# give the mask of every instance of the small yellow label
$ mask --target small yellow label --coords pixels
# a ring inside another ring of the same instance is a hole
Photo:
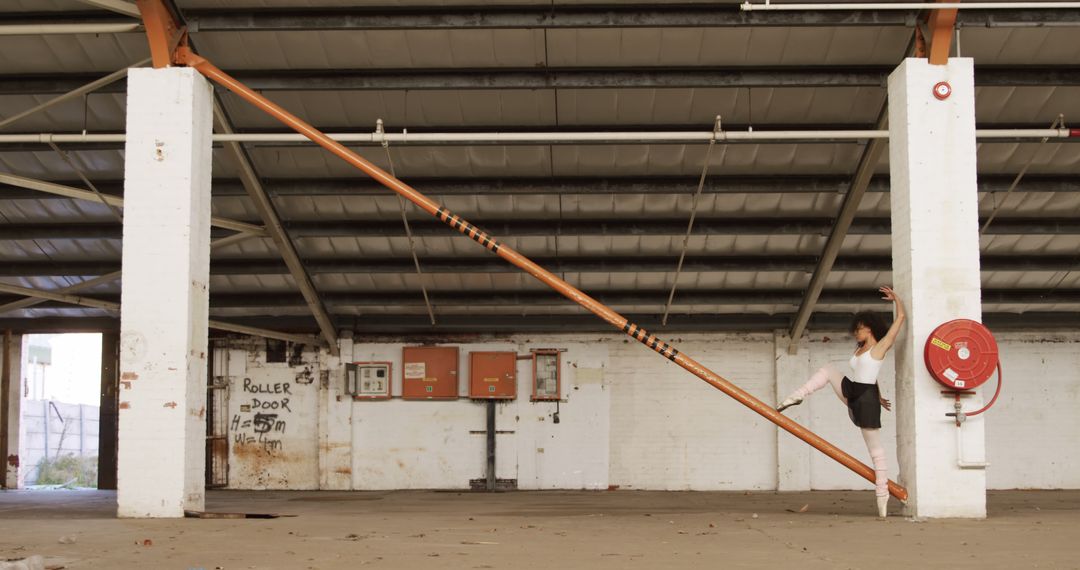
[[[498,382],[500,378],[494,377],[486,377],[482,380],[485,382]]]
[[[931,339],[931,344],[940,348],[946,351],[951,351],[951,345],[935,337]]]
[[[423,382],[436,382],[437,380],[437,378],[433,377],[424,377],[423,380]]]

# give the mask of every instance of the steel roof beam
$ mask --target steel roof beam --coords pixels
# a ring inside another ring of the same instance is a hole
[[[817,256],[795,255],[689,255],[684,262],[684,272],[812,272],[817,261]],[[670,272],[673,256],[590,256],[534,257],[537,263],[554,271],[564,273],[645,273]],[[12,261],[0,264],[0,277],[80,277],[108,274],[120,269],[120,260],[106,261]],[[364,257],[362,258],[305,258],[305,264],[311,274],[407,274],[415,271],[410,257]],[[1080,255],[982,255],[981,268],[984,272],[1080,271]],[[489,257],[423,257],[425,272],[437,274],[511,273],[513,269]],[[289,270],[279,258],[212,259],[211,275],[284,275]],[[891,258],[887,255],[848,255],[838,257],[833,266],[833,271],[881,273],[891,271]]]
[[[887,139],[871,139],[863,149],[856,168],[843,199],[837,218],[827,239],[798,309],[796,318],[789,333],[789,354],[795,354],[811,315],[824,289],[827,278],[840,251],[849,229],[857,214],[859,207],[887,145]],[[877,120],[876,129],[888,129],[888,104],[883,104]]]
[[[0,172],[0,188],[5,189],[0,194],[0,199],[6,199],[8,188],[15,187],[33,191],[48,195],[100,203],[104,201],[106,205],[123,209],[124,201],[122,197],[107,193],[100,197],[93,192],[72,186],[34,179]],[[254,235],[266,235],[263,226],[216,216],[212,216],[210,220],[211,226]]]
[[[914,27],[916,14],[889,10],[785,12],[743,12],[736,6],[718,6],[714,4],[678,5],[653,8],[648,5],[614,5],[605,6],[465,7],[403,7],[349,8],[345,9],[315,8],[300,10],[256,10],[204,9],[185,10],[191,31],[214,32],[271,31],[513,29],[650,28],[808,27]],[[958,17],[957,26],[997,27],[1070,26],[1080,25],[1080,9],[1059,9],[1034,12],[1022,10],[963,10]]]
[[[385,340],[407,336],[410,341],[454,342],[459,339],[454,334],[473,335],[477,333],[505,335],[540,332],[558,334],[571,330],[575,333],[612,333],[608,328],[588,315],[444,315],[434,327],[425,315],[409,315],[391,314],[358,316],[334,315],[335,323],[341,330],[353,330],[358,333],[354,340]],[[789,313],[766,315],[740,313],[736,314],[673,314],[663,331],[692,333],[739,332],[771,332],[789,328],[794,315]],[[1075,331],[1076,323],[1080,321],[1080,312],[1048,311],[1030,311],[1021,313],[983,312],[983,322],[996,331],[1008,330],[1045,332],[1051,330]],[[119,329],[119,319],[97,317],[37,317],[33,318],[0,318],[0,329],[9,329],[19,333],[38,332],[95,332]],[[297,332],[313,332],[314,324],[309,317],[280,316],[273,317],[233,318],[232,323],[260,327],[274,327]],[[810,330],[827,332],[847,330],[852,313],[830,312],[813,314]],[[631,314],[637,323],[659,330],[660,314]],[[460,340],[475,339],[471,335]]]
[[[601,178],[575,177],[536,178],[435,178],[409,177],[412,183],[432,195],[528,195],[689,194],[695,190],[696,179],[689,177],[621,177]],[[850,182],[850,176],[830,175],[826,176],[808,175],[778,176],[774,175],[742,176],[718,175],[707,178],[703,191],[707,194],[752,193],[843,193]],[[303,179],[263,179],[263,187],[273,197],[299,196],[313,197],[324,196],[389,196],[385,188],[365,178],[307,178]],[[1028,175],[1013,193],[1029,193],[1042,192],[1067,193],[1080,192],[1080,178],[1066,175]],[[0,177],[0,197],[6,200],[35,200],[68,199],[61,195],[43,193],[12,186],[6,187]],[[988,174],[979,176],[978,192],[1006,192],[1015,176]],[[248,196],[239,180],[216,179],[211,183],[214,197]],[[890,186],[887,173],[871,178],[867,193],[887,192]],[[123,181],[104,181],[95,183],[105,195],[122,196]],[[62,186],[78,185],[78,181],[52,182]]]
[[[135,3],[127,0],[75,0],[78,2],[113,12],[136,18],[140,18],[140,13],[138,8]]]
[[[802,291],[794,289],[712,289],[681,289],[674,305],[796,305],[802,300]],[[542,306],[565,306],[564,299],[551,291],[430,291],[431,302],[439,306],[484,306],[489,307]],[[211,295],[209,307],[220,309],[248,309],[270,315],[282,307],[306,307],[306,301],[302,295],[290,293],[219,293]],[[982,291],[982,303],[1003,304],[1051,304],[1080,303],[1080,289],[986,289]],[[374,307],[397,306],[424,307],[423,299],[407,292],[365,291],[355,293],[327,292],[322,295],[324,302],[333,307]],[[668,296],[667,290],[612,290],[608,291],[590,291],[590,295],[606,304],[665,306]],[[824,290],[820,293],[819,304],[842,305],[875,305],[881,299],[874,290]],[[120,297],[116,293],[79,299],[119,306]],[[9,301],[0,297],[0,302]]]
[[[737,6],[718,6],[714,4],[665,5],[660,9],[644,4],[598,4],[588,6],[557,5],[517,6],[513,7],[483,6],[372,7],[238,10],[229,8],[186,9],[184,13],[190,32],[203,32],[433,30],[478,29],[603,29],[658,28],[804,27],[914,27],[914,14],[891,10],[816,11],[800,13],[782,12],[740,11]],[[1048,10],[960,10],[957,19],[957,27],[1055,27],[1080,25],[1080,10],[1067,8]],[[83,23],[128,22],[105,12],[65,12],[16,12],[0,16],[0,25],[11,23]]]
[[[551,220],[545,219],[507,222],[485,221],[475,224],[491,235],[500,237],[613,236],[676,236],[685,233],[685,220],[638,220],[616,219]],[[696,221],[693,235],[828,235],[833,225],[830,218],[762,218],[735,217],[731,218],[708,218]],[[399,222],[384,220],[327,219],[318,221],[286,221],[283,225],[293,238],[331,237],[405,237],[405,231]],[[13,240],[44,239],[121,239],[121,225],[113,223],[70,223],[32,224],[0,224],[0,239]],[[996,219],[985,235],[1080,235],[1080,218],[1017,217]],[[856,218],[848,233],[854,235],[889,235],[891,227],[889,217]],[[459,237],[437,222],[418,220],[410,223],[415,236]],[[212,230],[213,237],[224,237],[226,233],[216,228]]]
[[[238,173],[241,182],[264,224],[266,233],[271,237],[288,270],[320,328],[320,332],[331,354],[337,356],[339,351],[336,330],[314,284],[297,251],[292,239],[286,231],[275,206],[263,187],[251,161],[243,147],[238,143],[225,143],[225,150]],[[213,102],[213,114],[215,130],[225,133],[233,132],[232,124],[216,96]]]
[[[397,90],[596,89],[798,87],[855,87],[884,88],[891,66],[789,66],[767,67],[755,66],[721,68],[709,67],[678,67],[539,68],[435,69],[369,69],[337,70],[332,69],[244,70],[233,72],[236,78],[258,91],[392,91]],[[1071,65],[976,66],[975,86],[1080,86],[1080,66]],[[65,74],[24,74],[0,76],[0,95],[50,94],[70,91],[98,77],[97,73],[69,73]],[[119,81],[103,87],[98,92],[125,92],[126,81]]]

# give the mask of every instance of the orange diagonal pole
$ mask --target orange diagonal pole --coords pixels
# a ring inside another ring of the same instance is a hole
[[[176,53],[178,62],[193,68],[344,160],[446,224],[464,234],[497,255],[588,310],[602,319],[785,430],[806,442],[869,481],[875,482],[874,470],[753,396],[616,312],[492,237],[423,194],[373,164],[320,131],[244,85],[186,47],[182,45]],[[889,492],[898,499],[906,502],[907,490],[889,480]]]

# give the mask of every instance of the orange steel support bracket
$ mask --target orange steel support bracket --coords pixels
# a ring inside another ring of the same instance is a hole
[[[497,240],[418,191],[381,169],[313,127],[244,85],[183,45],[178,51],[179,60],[226,88],[365,173],[381,184],[410,201],[420,208],[588,310],[610,324],[698,377],[788,432],[796,436],[871,482],[875,480],[874,470],[715,373],[619,314]],[[889,492],[900,501],[907,501],[907,490],[890,480]]]
[[[929,63],[936,65],[945,65],[948,61],[952,44],[952,40],[958,9],[941,9],[939,10],[930,10],[930,14],[928,19],[931,38],[929,53]],[[937,0],[940,2],[945,0]]]
[[[187,29],[176,20],[171,12],[161,0],[136,0],[136,4],[140,12],[150,48],[153,68],[162,68],[181,63],[178,58],[178,51],[181,46],[187,47]]]

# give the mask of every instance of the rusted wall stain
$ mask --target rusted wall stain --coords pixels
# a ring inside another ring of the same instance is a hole
[[[177,407],[177,403],[173,401],[163,404],[163,407],[167,408],[174,409]]]
[[[18,468],[20,464],[19,456],[16,454],[12,454],[7,457],[7,461],[9,466]]]
[[[134,372],[122,372],[120,379],[126,381],[135,380],[139,378],[138,374]]]
[[[128,409],[131,407],[129,402],[125,401],[121,401],[119,405],[119,409]]]

